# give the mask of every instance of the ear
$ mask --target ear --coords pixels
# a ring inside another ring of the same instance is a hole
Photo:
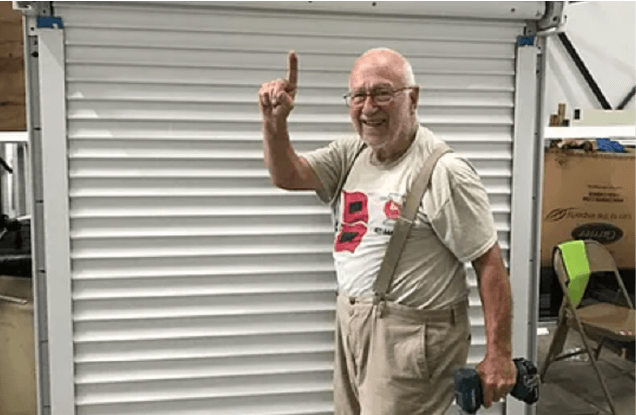
[[[411,109],[412,107],[413,112],[417,112],[418,103],[419,101],[419,96],[420,88],[419,86],[415,86],[410,90],[409,94]]]

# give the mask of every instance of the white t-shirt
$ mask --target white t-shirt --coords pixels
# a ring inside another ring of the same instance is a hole
[[[368,297],[373,295],[373,287],[397,218],[413,181],[418,175],[423,164],[439,140],[426,128],[420,127],[415,139],[407,151],[397,160],[387,164],[378,161],[370,147],[364,148],[355,160],[339,195],[334,194],[349,165],[363,144],[359,136],[348,136],[337,139],[328,146],[303,155],[315,172],[323,186],[316,192],[322,201],[331,204],[334,212],[336,234],[333,254],[340,293],[353,296]],[[399,303],[423,309],[443,308],[467,297],[468,291],[463,263],[477,259],[497,242],[497,234],[486,192],[476,171],[468,161],[454,153],[448,153],[440,158],[432,174],[431,183],[424,195],[414,223],[396,267],[388,294],[390,299]]]

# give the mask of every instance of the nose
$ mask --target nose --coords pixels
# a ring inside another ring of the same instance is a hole
[[[367,113],[371,112],[377,108],[378,107],[373,98],[371,95],[367,95],[364,100],[363,105],[361,109],[363,113]]]

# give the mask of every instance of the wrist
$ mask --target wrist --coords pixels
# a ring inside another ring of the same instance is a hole
[[[494,345],[487,345],[486,359],[494,359],[498,360],[503,359],[508,360],[512,360],[512,351],[510,346]]]
[[[278,137],[281,133],[287,131],[287,122],[286,118],[280,118],[271,116],[273,117],[264,118],[263,123],[264,132],[271,137],[274,138]]]

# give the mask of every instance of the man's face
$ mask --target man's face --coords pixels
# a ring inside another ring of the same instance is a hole
[[[399,147],[403,141],[409,139],[409,133],[414,125],[417,106],[418,89],[397,92],[390,103],[379,105],[373,101],[371,97],[367,97],[362,105],[358,106],[352,104],[349,108],[352,123],[362,139],[374,149],[391,150],[392,147]],[[379,90],[395,90],[406,87],[403,74],[404,62],[396,55],[384,51],[370,52],[356,62],[350,76],[350,91],[354,94],[358,92],[367,93]]]

